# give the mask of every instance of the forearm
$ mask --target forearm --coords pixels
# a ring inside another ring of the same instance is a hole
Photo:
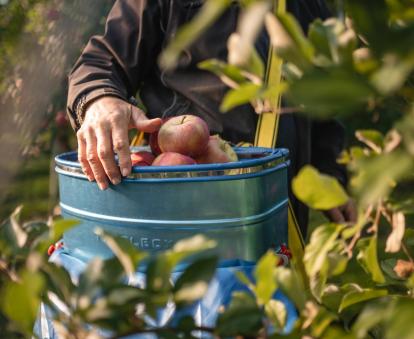
[[[96,36],[91,39],[73,68],[69,76],[69,84],[67,108],[73,127],[77,130],[82,122],[85,110],[92,102],[101,97],[112,96],[126,100],[135,94],[140,84],[155,61],[161,38],[159,30],[159,10],[158,2],[146,0],[117,0],[108,16],[104,36]]]

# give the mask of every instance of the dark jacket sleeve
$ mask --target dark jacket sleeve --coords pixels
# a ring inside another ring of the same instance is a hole
[[[85,107],[92,101],[102,96],[113,95],[127,100],[131,96],[135,95],[140,84],[155,65],[162,40],[162,32],[160,15],[161,11],[160,1],[150,0],[117,0],[108,16],[104,35],[92,37],[71,72],[69,78],[69,87],[67,109],[72,125],[76,130],[80,127],[77,110],[80,106]]]

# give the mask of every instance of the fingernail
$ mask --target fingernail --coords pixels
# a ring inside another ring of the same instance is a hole
[[[112,181],[112,182],[114,185],[118,185],[121,181],[121,178],[117,177],[118,178],[114,178]]]
[[[95,179],[91,176],[87,176],[88,180],[91,182]]]
[[[99,187],[102,191],[107,189],[107,185],[102,183],[98,183],[98,184]]]
[[[122,171],[122,175],[125,177],[129,175],[129,170],[127,168],[123,168]]]

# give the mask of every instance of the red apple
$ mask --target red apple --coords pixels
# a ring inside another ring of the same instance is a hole
[[[205,121],[198,117],[193,115],[185,115],[174,117],[170,119],[162,125],[158,133],[158,143],[162,152],[174,152],[193,157],[201,155],[205,152],[209,139],[209,130]]]
[[[157,156],[162,153],[162,152],[158,143],[158,131],[151,133],[149,137],[149,143],[152,153],[156,156]],[[168,121],[172,117],[168,117],[162,119],[163,124]]]
[[[158,131],[151,133],[149,139],[149,143],[152,153],[156,156],[157,156],[162,153],[158,143]]]
[[[153,154],[149,152],[145,151],[139,151],[141,152],[137,152],[131,153],[131,158],[132,166],[150,166],[153,162],[155,158]]]
[[[197,163],[201,164],[218,163],[224,163],[238,161],[237,155],[231,146],[228,142],[222,139],[217,135],[213,135],[215,136],[210,136],[206,152],[202,155],[196,158]]]
[[[153,163],[152,162],[152,166],[168,166],[187,165],[192,165],[196,164],[195,160],[187,156],[174,152],[165,152],[156,157]]]

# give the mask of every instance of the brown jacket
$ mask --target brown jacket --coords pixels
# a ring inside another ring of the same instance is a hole
[[[100,96],[113,95],[127,100],[138,93],[147,110],[148,117],[170,116],[189,113],[201,116],[207,121],[212,133],[219,133],[226,139],[236,143],[240,141],[253,142],[255,133],[257,117],[250,105],[241,106],[225,114],[220,113],[219,106],[228,88],[213,74],[200,70],[196,65],[201,61],[212,58],[226,60],[227,54],[226,42],[230,34],[235,31],[239,11],[239,7],[235,1],[221,18],[188,49],[183,53],[178,66],[174,71],[166,73],[158,67],[157,60],[161,50],[172,38],[180,26],[192,19],[204,1],[196,0],[117,0],[108,17],[104,35],[92,37],[70,74],[67,110],[74,128],[79,128],[77,111]],[[345,185],[346,177],[344,169],[335,162],[344,145],[344,129],[337,121],[311,121],[305,117],[292,114],[281,116],[278,146],[289,148],[292,162],[289,175],[294,176],[303,165],[311,163],[323,172],[334,175]],[[296,16],[305,32],[315,18],[325,18],[330,14],[321,0],[289,0],[287,9]],[[305,234],[307,226],[307,209],[292,197],[293,203],[299,222]],[[266,62],[269,38],[264,30],[257,39],[256,48]]]

